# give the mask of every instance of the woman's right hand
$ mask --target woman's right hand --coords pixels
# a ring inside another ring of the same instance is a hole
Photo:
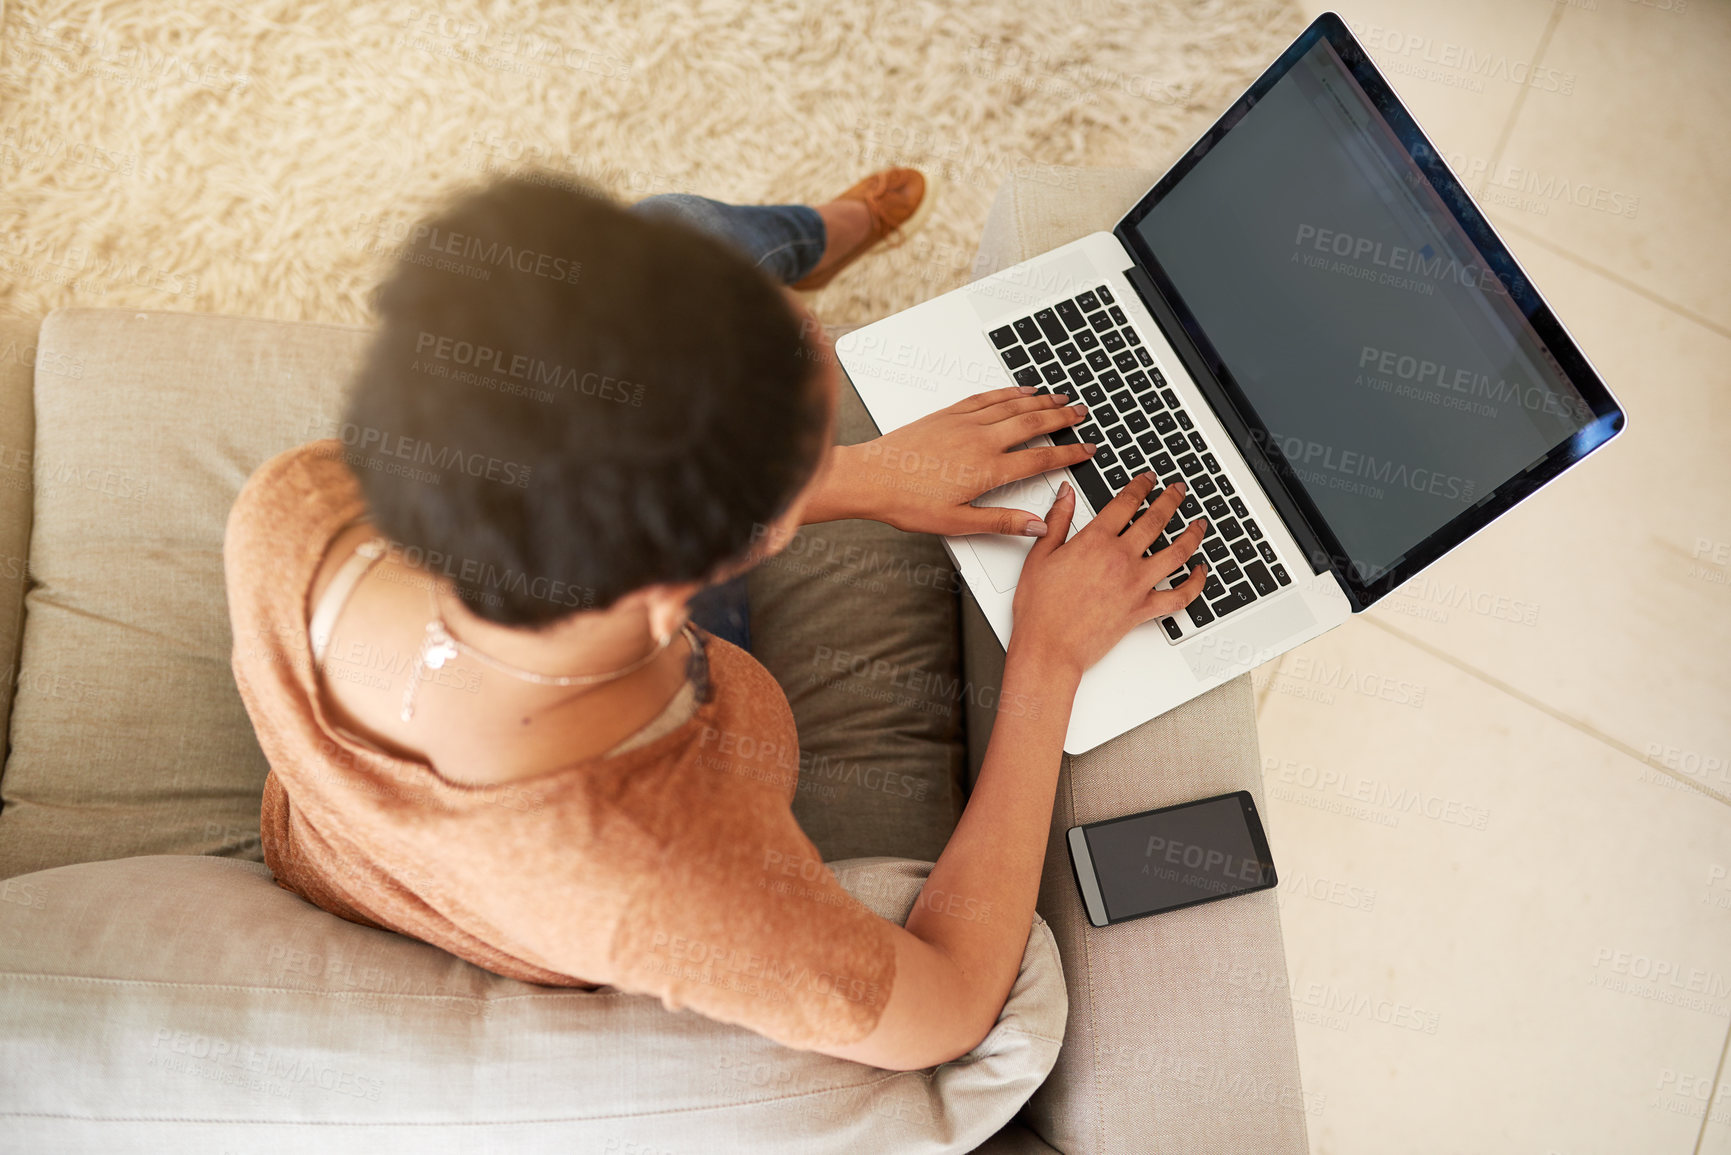
[[[1014,597],[1011,647],[1036,653],[1079,677],[1137,625],[1178,611],[1200,594],[1208,566],[1198,565],[1183,584],[1172,590],[1152,589],[1199,550],[1207,521],[1198,517],[1166,548],[1149,557],[1142,556],[1177,509],[1186,489],[1181,481],[1166,488],[1140,518],[1131,518],[1159,482],[1152,472],[1139,473],[1091,522],[1066,541],[1076,502],[1075,490],[1066,481],[1046,518],[1050,531],[1035,541],[1026,559]]]

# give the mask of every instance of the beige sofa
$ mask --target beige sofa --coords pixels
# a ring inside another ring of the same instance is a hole
[[[0,726],[7,739],[0,798],[0,1150],[324,1150],[691,1152],[1304,1152],[1307,1116],[1323,1109],[1300,1085],[1276,899],[1272,891],[1098,931],[1086,924],[1063,851],[1063,830],[1075,823],[1260,784],[1252,697],[1242,678],[1064,766],[1037,920],[1010,1000],[991,1035],[967,1057],[927,1072],[892,1073],[796,1052],[635,995],[549,990],[492,976],[423,943],[341,921],[273,885],[261,861],[256,817],[265,766],[229,676],[230,647],[284,641],[230,638],[222,591],[220,537],[228,505],[251,469],[282,448],[330,433],[366,334],[358,329],[167,313],[79,309],[0,326]],[[955,820],[982,749],[1003,654],[932,539],[849,521],[812,527],[752,578],[754,650],[788,690],[801,731],[800,820],[848,888],[886,917],[903,918]],[[980,253],[981,273],[1109,224],[1150,181],[1149,173],[1077,171],[1064,187],[1012,180],[995,202]],[[874,435],[862,408],[846,396],[840,434],[848,442]]]

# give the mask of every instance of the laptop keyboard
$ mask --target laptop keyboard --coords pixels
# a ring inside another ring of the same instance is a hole
[[[1182,477],[1188,488],[1183,502],[1144,556],[1164,550],[1189,521],[1206,514],[1209,522],[1200,550],[1156,588],[1166,589],[1183,583],[1193,566],[1208,558],[1210,569],[1201,595],[1180,613],[1159,619],[1169,638],[1175,642],[1289,585],[1291,577],[1203,437],[1107,286],[1102,285],[987,333],[1014,382],[1087,403],[1090,412],[1083,423],[1049,434],[1055,444],[1095,443],[1095,458],[1068,468],[1097,513],[1140,472],[1152,470],[1161,482],[1149,498]],[[1135,516],[1145,513],[1152,503],[1145,500]]]

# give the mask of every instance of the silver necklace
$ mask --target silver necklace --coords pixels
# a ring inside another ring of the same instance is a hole
[[[606,673],[587,675],[546,675],[516,667],[492,657],[451,635],[440,610],[436,589],[429,586],[433,617],[428,623],[409,676],[400,714],[402,722],[410,722],[414,714],[414,698],[424,670],[438,670],[461,653],[505,674],[534,684],[556,686],[590,686],[617,680],[645,667],[665,650],[676,636],[686,635],[695,649],[696,643],[688,623],[663,637],[648,654],[624,667]]]

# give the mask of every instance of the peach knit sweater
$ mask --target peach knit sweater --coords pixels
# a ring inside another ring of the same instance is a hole
[[[793,717],[778,683],[749,653],[699,630],[708,691],[691,718],[643,746],[582,760],[501,786],[469,786],[445,778],[425,762],[393,756],[332,725],[324,710],[307,634],[311,582],[332,539],[365,508],[339,443],[328,440],[285,452],[259,468],[242,490],[228,520],[224,554],[236,682],[270,766],[260,814],[265,857],[279,884],[345,919],[422,939],[490,971],[536,984],[635,991],[804,1049],[856,1041],[876,1026],[895,976],[891,928],[842,890],[790,813],[800,762]]]

